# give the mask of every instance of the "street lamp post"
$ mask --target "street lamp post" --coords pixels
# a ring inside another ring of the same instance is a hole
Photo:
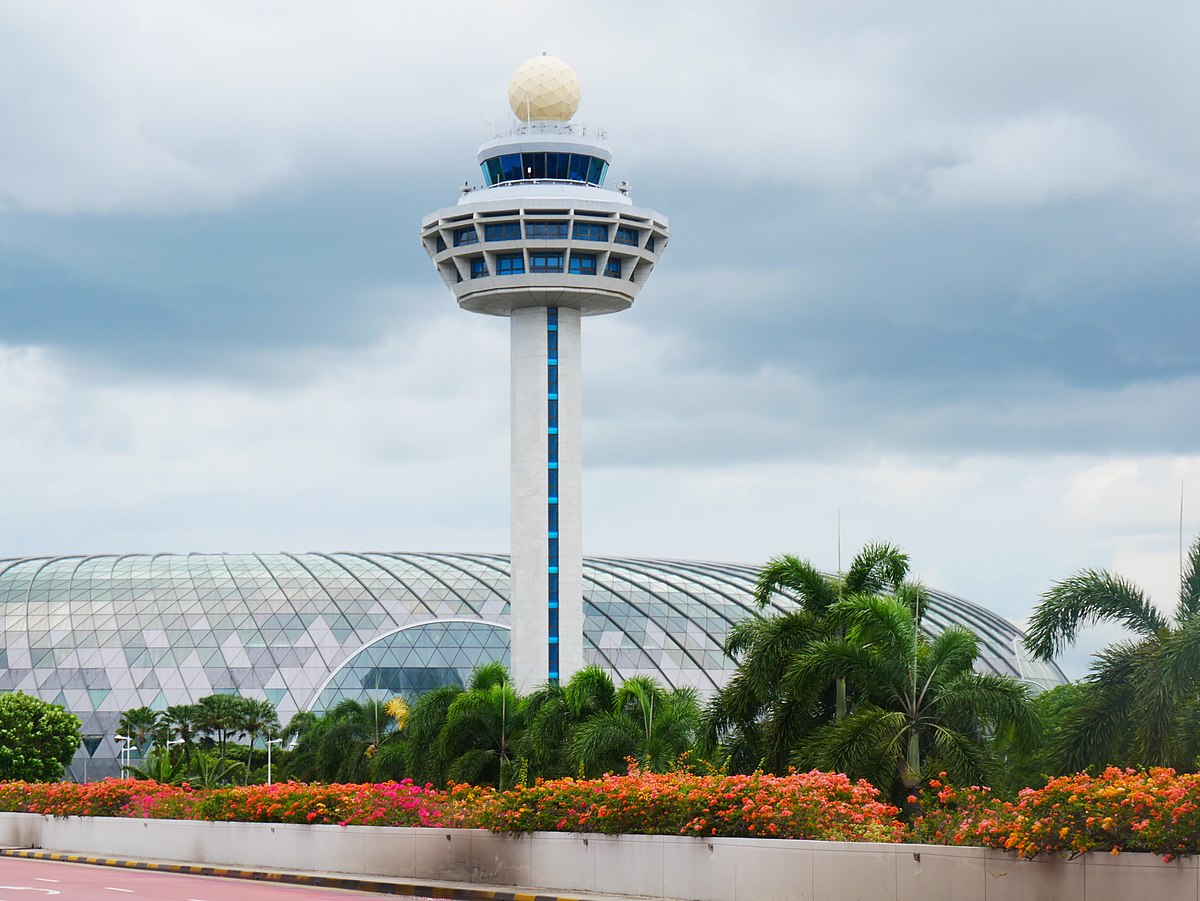
[[[114,737],[117,741],[122,743],[120,751],[120,762],[122,778],[126,778],[129,764],[129,760],[134,742],[131,737],[123,735],[115,735]]]
[[[269,739],[266,741],[267,751],[267,783],[269,787],[272,783],[272,746],[283,742],[281,738],[277,738],[275,739]]]

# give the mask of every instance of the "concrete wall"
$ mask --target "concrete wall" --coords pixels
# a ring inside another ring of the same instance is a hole
[[[548,833],[508,837],[475,830],[214,823],[110,818],[53,818],[36,815],[0,813],[0,844],[98,856],[160,859],[247,868],[274,868],[537,887],[548,890],[614,893],[703,901],[1008,901],[1200,901],[1200,862],[1190,859],[1168,863],[1147,854],[1091,854],[1073,860],[1043,859],[1028,861],[980,848],[746,839],[584,835]]]

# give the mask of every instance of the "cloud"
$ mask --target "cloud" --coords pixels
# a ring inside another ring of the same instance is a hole
[[[1073,115],[1043,114],[1002,122],[967,137],[953,162],[933,168],[928,177],[930,199],[938,204],[1024,207],[1091,197],[1150,181],[1155,174],[1126,147],[1111,126]]]

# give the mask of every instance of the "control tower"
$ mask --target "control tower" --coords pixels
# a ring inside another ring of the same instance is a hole
[[[666,218],[658,212],[633,205],[626,182],[613,191],[604,186],[612,156],[604,131],[572,122],[580,101],[579,78],[567,63],[544,54],[520,64],[509,83],[509,104],[516,118],[509,133],[492,137],[476,153],[485,185],[474,188],[464,184],[458,203],[423,217],[421,242],[462,309],[511,319],[511,671],[518,690],[526,691],[546,681],[565,681],[584,665],[582,583],[581,318],[629,309],[670,237]]]

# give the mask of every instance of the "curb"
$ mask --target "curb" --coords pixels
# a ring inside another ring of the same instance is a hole
[[[583,901],[577,897],[420,883],[294,872],[228,868],[175,863],[88,856],[29,849],[2,848],[1,856],[193,875],[301,885],[405,896],[418,896],[459,901]]]

